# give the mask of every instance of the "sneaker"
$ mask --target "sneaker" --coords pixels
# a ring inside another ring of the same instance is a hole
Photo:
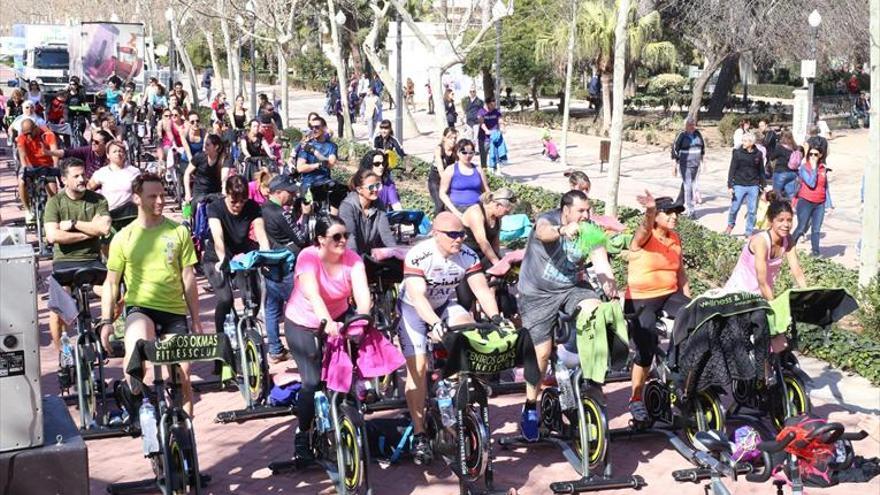
[[[270,364],[275,364],[289,360],[290,358],[289,351],[288,353],[287,349],[282,348],[281,352],[277,353],[268,353],[268,360]]]
[[[538,413],[537,409],[527,409],[524,407],[522,412],[522,416],[520,426],[522,436],[526,441],[533,442],[537,441],[539,439],[538,420]]]
[[[295,449],[295,458],[298,463],[309,463],[315,460],[314,454],[311,448],[310,438],[310,432],[306,431],[302,431],[297,428],[294,445]]]
[[[643,423],[648,422],[650,418],[647,411],[643,401],[639,400],[634,400],[629,402],[628,409],[634,421],[638,423]]]
[[[433,453],[427,437],[424,433],[420,433],[413,436],[411,451],[413,458],[415,464],[421,466],[430,464],[433,457]]]

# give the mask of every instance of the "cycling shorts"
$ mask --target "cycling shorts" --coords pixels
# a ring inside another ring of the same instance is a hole
[[[419,354],[423,355],[427,353],[427,347],[429,327],[421,318],[414,307],[400,300],[398,307],[400,314],[399,332],[402,350],[405,357],[410,357]],[[441,319],[448,322],[470,314],[467,310],[453,300],[443,306],[436,309]]]
[[[189,333],[188,323],[186,315],[181,315],[167,312],[141,306],[127,306],[125,311],[126,317],[130,317],[132,314],[139,313],[144,315],[152,321],[155,327],[155,335],[159,337],[169,334],[183,335]]]

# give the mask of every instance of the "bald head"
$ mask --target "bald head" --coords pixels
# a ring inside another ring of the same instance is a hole
[[[433,229],[441,231],[459,231],[463,229],[463,225],[460,219],[450,212],[446,211],[437,215],[433,223]]]
[[[36,126],[35,122],[32,119],[24,118],[21,124],[21,134],[31,134]]]

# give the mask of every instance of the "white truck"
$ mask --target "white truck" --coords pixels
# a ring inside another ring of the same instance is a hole
[[[16,45],[16,54],[14,58],[16,77],[21,87],[26,88],[28,82],[33,81],[39,83],[43,92],[50,93],[63,89],[67,86],[70,68],[70,59],[68,48],[69,27],[61,25],[48,25],[18,24],[13,26],[13,35]]]

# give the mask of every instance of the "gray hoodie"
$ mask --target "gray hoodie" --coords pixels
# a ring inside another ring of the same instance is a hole
[[[343,220],[350,235],[347,246],[362,255],[369,254],[372,248],[383,247],[392,247],[397,245],[396,241],[392,232],[385,213],[385,206],[380,200],[376,200],[371,207],[365,213],[361,206],[358,194],[351,191],[342,202],[339,208],[339,217]]]

